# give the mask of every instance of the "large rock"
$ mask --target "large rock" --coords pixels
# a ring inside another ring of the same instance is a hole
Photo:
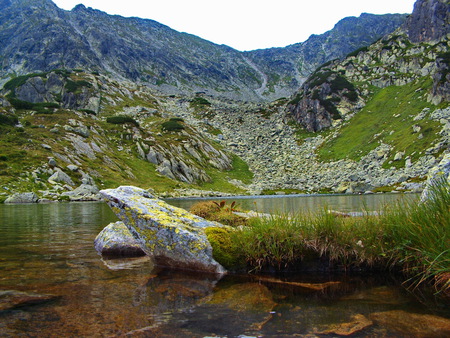
[[[145,255],[145,252],[141,249],[140,244],[133,236],[129,229],[123,224],[125,223],[118,221],[120,222],[111,223],[104,228],[97,236],[94,241],[94,246],[98,253],[99,253],[103,256],[112,257],[133,257]]]
[[[174,207],[152,196],[148,191],[133,186],[123,186],[116,189],[101,190],[100,194],[104,197],[108,204],[116,214],[124,223],[139,242],[146,254],[153,257],[157,265],[167,266],[185,269],[198,270],[215,273],[226,273],[225,269],[212,258],[212,248],[205,233],[205,228],[222,226],[218,223],[208,221],[179,208]]]
[[[450,151],[444,155],[442,159],[437,166],[434,167],[429,171],[427,179],[425,188],[421,196],[421,200],[424,201],[429,198],[430,191],[431,191],[433,186],[441,181],[445,182],[446,180],[450,185]]]
[[[8,204],[21,203],[36,203],[39,201],[39,197],[33,192],[26,192],[24,193],[16,193],[10,196],[6,199],[4,203]]]

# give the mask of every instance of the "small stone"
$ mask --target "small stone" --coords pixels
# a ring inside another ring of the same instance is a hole
[[[79,167],[75,165],[68,165],[67,167],[70,171],[75,172],[77,172],[79,169]]]
[[[55,167],[57,166],[57,162],[56,161],[53,157],[49,157],[48,160],[48,165],[51,167]]]

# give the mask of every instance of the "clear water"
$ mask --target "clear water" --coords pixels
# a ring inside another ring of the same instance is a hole
[[[299,195],[277,196],[240,197],[215,198],[210,200],[225,200],[228,205],[235,201],[239,207],[245,210],[252,210],[264,213],[280,213],[291,212],[316,211],[324,208],[343,212],[374,211],[378,211],[384,206],[404,200],[408,201],[420,198],[418,194],[371,194],[367,195]],[[172,204],[181,208],[188,209],[194,204],[206,198],[182,198],[180,199],[168,199],[167,201]]]
[[[368,318],[376,312],[403,311],[409,313],[432,314],[450,318],[448,308],[428,296],[422,301],[404,290],[394,278],[374,275],[364,276],[299,275],[293,276],[227,276],[219,280],[211,276],[166,270],[155,268],[150,260],[145,258],[103,261],[93,248],[93,239],[108,222],[116,221],[116,217],[104,203],[68,203],[35,205],[0,205],[0,290],[14,290],[59,296],[50,302],[0,311],[0,337],[97,337],[126,335],[141,337],[211,337],[264,336],[269,337],[314,336],[335,324],[351,321],[353,315],[363,315]],[[411,336],[411,332],[395,329],[396,323],[391,325],[375,323],[354,335],[364,337]]]

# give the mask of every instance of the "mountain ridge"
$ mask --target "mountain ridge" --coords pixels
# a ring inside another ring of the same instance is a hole
[[[153,20],[110,15],[98,10],[79,5],[70,11],[61,10],[50,0],[29,1],[25,0],[5,0],[0,3],[2,10],[0,16],[0,47],[2,77],[0,83],[4,83],[12,76],[61,68],[82,69],[101,72],[111,77],[139,82],[166,93],[175,94],[203,91],[208,94],[242,100],[267,101],[290,95],[298,88],[304,79],[319,63],[330,58],[341,57],[348,53],[349,44],[338,40],[344,38],[342,34],[329,43],[335,49],[332,55],[325,55],[309,64],[309,54],[315,54],[314,50],[321,43],[320,36],[312,36],[318,43],[304,43],[307,50],[302,60],[291,55],[298,53],[299,44],[285,49],[277,49],[277,55],[282,50],[279,61],[267,58],[261,51],[241,52],[224,45],[218,45],[191,34],[178,32]],[[358,48],[379,38],[405,20],[405,15],[389,15],[385,17],[366,14],[359,18],[345,19],[336,28],[352,21],[360,36],[354,47]]]

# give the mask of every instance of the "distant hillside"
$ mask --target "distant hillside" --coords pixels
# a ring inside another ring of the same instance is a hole
[[[386,15],[380,16],[365,14],[358,18],[348,18],[343,20],[331,31],[319,36],[313,36],[304,43],[282,48],[243,53],[226,46],[214,44],[195,36],[178,32],[157,22],[150,20],[109,15],[103,12],[79,5],[71,11],[60,10],[51,0],[0,0],[0,84],[13,77],[35,72],[46,72],[55,69],[81,69],[97,72],[119,80],[129,80],[151,86],[165,93],[186,93],[205,92],[212,95],[251,101],[270,100],[289,95],[300,86],[306,76],[314,70],[317,65],[334,58],[345,56],[350,51],[367,45],[392,31],[404,21],[406,15]]]

